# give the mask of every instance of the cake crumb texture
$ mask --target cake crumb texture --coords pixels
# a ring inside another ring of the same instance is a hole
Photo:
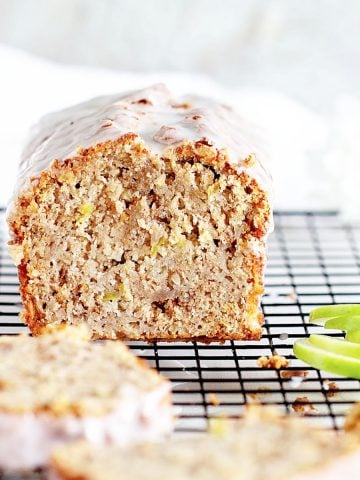
[[[264,237],[270,212],[265,194],[251,178],[244,174],[239,176],[213,148],[202,145],[186,145],[160,158],[152,155],[141,145],[129,138],[82,152],[82,156],[62,164],[55,163],[50,172],[43,173],[36,185],[20,198],[17,214],[11,218],[11,226],[16,235],[13,243],[22,249],[22,259],[19,266],[20,288],[25,309],[22,317],[36,335],[44,325],[66,323],[76,325],[86,321],[94,338],[161,340],[196,339],[208,341],[231,339],[258,339],[261,334],[262,315],[259,311],[259,298],[263,291]]]
[[[84,329],[76,327],[66,327],[34,338],[24,334],[17,336],[0,336],[0,413],[18,415],[30,413],[34,415],[44,413],[54,417],[67,415],[84,416],[100,416],[109,414],[118,409],[123,397],[127,400],[129,389],[138,395],[146,394],[166,383],[157,372],[147,367],[143,361],[138,359],[120,342],[92,343],[85,337],[90,335]],[[164,392],[164,403],[167,398]],[[171,402],[168,395],[167,401]]]

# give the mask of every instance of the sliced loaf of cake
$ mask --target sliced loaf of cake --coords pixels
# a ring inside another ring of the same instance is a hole
[[[91,343],[84,335],[85,330],[78,327],[69,327],[34,338],[26,335],[0,337],[0,471],[27,470],[45,466],[52,448],[71,440],[82,439],[98,445],[120,445],[131,441],[152,440],[168,434],[172,428],[172,414],[169,383],[142,361],[138,359],[120,342]]]
[[[51,462],[54,478],[61,480],[154,480],[162,479],[181,480],[337,480],[341,478],[358,478],[360,462],[360,453],[359,444],[354,439],[328,431],[314,429],[299,418],[282,418],[270,411],[261,408],[250,411],[243,421],[216,420],[212,434],[172,440],[164,444],[144,444],[129,446],[123,449],[111,448],[96,448],[86,443],[73,444],[55,451]]]
[[[250,128],[228,107],[210,100],[194,96],[176,97],[163,86],[159,85],[138,92],[99,98],[45,117],[34,130],[31,140],[24,153],[19,181],[8,219],[12,235],[11,250],[18,267],[24,308],[23,318],[35,335],[46,325],[66,322],[72,324],[87,323],[94,338],[161,340],[195,340],[258,339],[261,335],[262,316],[259,310],[259,302],[263,289],[263,273],[265,258],[265,240],[271,226],[271,213],[269,195],[269,177],[259,161],[264,155],[254,141]]]

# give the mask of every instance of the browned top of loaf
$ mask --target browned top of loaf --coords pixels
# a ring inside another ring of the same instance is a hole
[[[87,337],[87,331],[80,327],[68,327],[37,337],[25,335],[0,337],[0,412],[4,412],[20,414],[30,412],[45,412],[55,415],[69,413],[77,415],[102,415],[118,407],[126,388],[133,387],[137,393],[150,391],[165,381],[153,370],[147,368],[143,362],[135,357],[123,343],[117,342],[91,343]]]
[[[79,479],[94,480],[155,480],[168,478],[174,480],[194,479],[199,480],[287,480],[300,472],[305,472],[321,467],[342,454],[353,451],[354,446],[348,438],[336,436],[334,432],[313,429],[301,419],[279,417],[272,411],[259,407],[249,413],[243,421],[217,420],[213,427],[213,435],[172,440],[164,444],[144,444],[126,447],[125,449],[93,447],[86,443],[78,443],[58,449],[53,456],[53,465],[62,479],[71,480]]]
[[[48,170],[55,159],[60,162],[77,155],[79,149],[85,149],[112,140],[117,140],[127,134],[134,134],[155,154],[187,141],[196,142],[200,140],[226,153],[230,162],[253,176],[263,184],[268,184],[270,178],[259,162],[254,160],[266,161],[267,156],[264,152],[255,129],[242,119],[228,106],[207,98],[192,95],[178,96],[168,90],[164,85],[160,84],[137,91],[96,98],[67,109],[47,115],[33,128],[29,142],[24,151],[20,166],[20,172],[16,193],[23,189],[27,180],[38,175],[43,171]]]

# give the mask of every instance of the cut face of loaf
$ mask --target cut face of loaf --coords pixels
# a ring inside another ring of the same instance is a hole
[[[75,325],[86,322],[95,338],[159,340],[193,340],[258,339],[261,334],[262,315],[258,311],[259,298],[263,290],[264,244],[270,221],[270,209],[267,193],[252,173],[258,162],[251,153],[236,164],[230,159],[230,153],[199,133],[197,140],[186,132],[180,141],[171,129],[155,128],[150,141],[142,130],[142,115],[157,119],[155,108],[174,109],[176,115],[189,115],[187,104],[174,107],[170,102],[167,91],[145,91],[121,101],[112,109],[139,115],[139,133],[130,131],[126,125],[109,139],[95,136],[88,146],[62,160],[54,161],[44,170],[44,148],[33,143],[30,148],[28,171],[36,174],[33,184],[21,187],[8,221],[13,234],[12,251],[18,256],[21,292],[25,309],[23,317],[33,333],[37,334],[44,325],[66,323]],[[59,120],[52,127],[55,131],[54,144],[64,128]],[[52,161],[60,153],[54,148]],[[86,144],[79,133],[79,144]],[[67,121],[77,115],[68,113]]]

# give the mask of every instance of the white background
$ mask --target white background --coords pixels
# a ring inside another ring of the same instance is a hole
[[[214,96],[231,103],[252,122],[260,125],[270,153],[269,166],[274,174],[277,206],[283,208],[341,208],[347,218],[360,218],[360,141],[360,3],[356,0],[241,0],[19,0],[0,0],[0,108],[0,140],[1,144],[0,203],[5,203],[11,191],[21,146],[29,126],[42,114],[98,94],[125,90],[164,80],[177,92],[192,91]]]

